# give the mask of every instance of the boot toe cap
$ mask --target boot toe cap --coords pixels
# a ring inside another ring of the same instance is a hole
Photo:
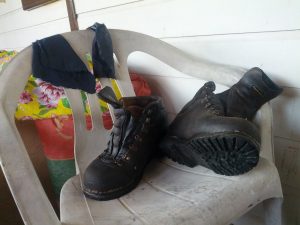
[[[112,166],[111,164],[107,164],[98,159],[96,159],[88,166],[84,174],[83,179],[83,188],[85,193],[99,195],[103,195],[111,193],[127,185],[127,183],[131,180],[124,170],[124,169],[120,168],[116,165],[117,166]]]

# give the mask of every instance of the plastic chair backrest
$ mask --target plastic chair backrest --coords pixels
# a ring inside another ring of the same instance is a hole
[[[133,96],[134,92],[129,78],[127,62],[128,56],[132,53],[138,51],[146,53],[158,59],[177,70],[181,72],[200,79],[207,80],[213,80],[217,83],[227,86],[231,86],[240,79],[246,70],[226,65],[222,65],[202,60],[197,59],[166,43],[158,39],[142,34],[134,32],[121,30],[110,30],[114,48],[114,52],[118,61],[116,63],[117,79],[117,83],[121,91],[122,96]],[[76,144],[86,143],[86,135],[82,135],[86,132],[84,122],[84,117],[81,103],[76,102],[79,96],[72,90],[67,90],[67,94],[72,106],[74,114],[78,112],[74,121],[79,123],[75,124],[76,134]],[[271,140],[272,113],[270,107],[266,105],[260,110],[260,120],[265,124],[261,126],[262,140],[262,149],[272,149],[272,142],[265,140]],[[70,33],[64,35],[71,45],[79,55],[84,56],[91,45],[89,44],[93,38],[93,32],[81,31],[83,34],[75,36]],[[76,158],[79,165],[83,171],[86,165],[95,155],[88,155],[85,153],[76,152]],[[99,110],[96,109],[93,117],[93,123],[96,127],[97,133],[100,128],[102,132],[106,132],[100,122],[94,120],[99,118]],[[261,155],[273,161],[273,155],[272,151],[262,151]],[[106,143],[105,139],[99,137],[98,146],[102,143]],[[109,82],[102,79],[102,84],[109,85]],[[95,102],[90,95],[89,99],[90,103]],[[84,43],[78,48],[76,43]],[[83,149],[80,145],[74,149]],[[74,110],[73,106],[78,106],[80,107]]]

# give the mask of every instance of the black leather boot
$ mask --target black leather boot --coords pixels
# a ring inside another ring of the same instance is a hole
[[[216,85],[212,82],[207,82],[196,94],[192,100],[186,104],[176,117],[169,127],[166,135],[160,144],[161,149],[167,156],[181,164],[193,167],[197,165],[201,165],[211,169],[218,174],[231,175],[236,175],[244,173],[255,167],[259,159],[260,137],[259,132],[256,126],[251,122],[245,119],[236,117],[226,117],[223,105],[218,96],[213,93]]]
[[[83,190],[85,195],[90,198],[98,200],[110,200],[126,194],[136,187],[142,177],[144,169],[147,164],[158,149],[158,142],[162,135],[166,126],[166,114],[159,97],[148,96],[138,97],[125,97],[118,101],[115,96],[111,88],[106,87],[98,93],[99,98],[105,101],[113,106],[116,120],[110,136],[107,149],[90,164],[84,173],[83,182]]]
[[[283,90],[276,84],[259,68],[255,67],[246,72],[240,81],[234,85],[229,89],[217,95],[217,96],[221,101],[224,107],[226,116],[234,117],[238,117],[245,118],[249,120],[252,120],[255,114],[260,107],[265,103],[279,95]]]

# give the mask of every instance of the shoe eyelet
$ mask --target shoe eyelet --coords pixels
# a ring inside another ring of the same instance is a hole
[[[150,118],[148,116],[145,121],[147,123],[151,122],[150,121]]]
[[[128,156],[125,158],[128,162],[130,159],[130,157]]]
[[[134,137],[136,141],[139,137],[139,135],[136,135]]]
[[[116,162],[117,166],[120,166],[118,167],[122,166],[122,163],[118,162]]]

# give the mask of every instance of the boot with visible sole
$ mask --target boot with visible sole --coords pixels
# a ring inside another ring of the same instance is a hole
[[[144,169],[158,149],[158,142],[165,130],[166,122],[166,114],[159,97],[150,96],[132,97],[125,97],[118,101],[110,88],[106,87],[98,93],[99,98],[110,104],[115,108],[114,112],[116,120],[113,127],[107,149],[88,166],[83,177],[83,192],[87,197],[98,200],[109,200],[121,197],[129,192],[136,187],[142,177]]]
[[[237,175],[242,174],[250,170],[257,165],[259,159],[260,141],[260,136],[258,128],[249,120],[253,118],[258,109],[266,102],[279,95],[283,90],[278,86],[259,68],[253,68],[247,72],[239,82],[225,92],[216,95],[213,93],[215,86],[213,82],[207,82],[197,93],[191,101],[186,104],[176,117],[169,127],[167,134],[164,138],[160,145],[163,152],[170,158],[179,163],[192,167],[197,165],[201,165],[211,169],[218,174],[229,175]]]
[[[184,106],[169,127],[166,135],[160,144],[161,149],[168,157],[177,162],[192,167],[199,165],[209,168],[218,174],[227,175],[235,175],[242,174],[250,170],[257,164],[259,156],[260,138],[258,128],[251,122],[242,118],[224,116],[224,108],[220,100],[213,92],[215,89],[215,84],[212,82],[207,82],[197,93],[193,99]]]

